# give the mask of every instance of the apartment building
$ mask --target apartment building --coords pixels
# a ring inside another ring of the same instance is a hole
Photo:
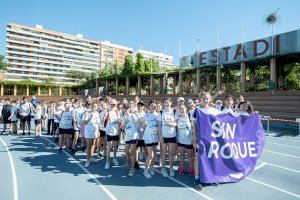
[[[116,61],[120,64],[119,65],[123,66],[123,63],[124,65],[126,55],[132,54],[133,52],[133,48],[128,47],[120,45],[114,44],[113,44],[109,41],[101,41],[100,44],[100,49],[101,47],[100,53],[100,57],[101,61],[100,62],[101,68],[105,67],[106,63],[110,64],[114,64]]]
[[[158,62],[159,66],[163,67],[168,66],[173,66],[173,56],[164,54],[162,53],[158,53],[150,51],[140,49],[140,50],[135,51],[135,55],[139,53],[143,56],[145,60],[154,59]]]
[[[73,82],[66,77],[65,78],[64,72],[70,70],[76,70],[84,72],[92,72],[100,69],[100,42],[83,38],[82,34],[73,35],[46,30],[42,26],[38,25],[34,27],[11,23],[8,23],[6,29],[6,59],[10,65],[6,74],[6,78],[9,80],[19,80],[28,79],[39,82],[45,81],[49,78],[54,78],[55,82],[60,82],[63,84],[69,84]]]

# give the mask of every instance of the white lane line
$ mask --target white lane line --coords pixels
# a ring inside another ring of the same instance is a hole
[[[272,153],[285,156],[288,157],[290,157],[300,159],[300,156],[291,155],[283,153],[280,153],[275,151],[267,150],[263,150],[263,151]]]
[[[257,180],[247,177],[245,178],[247,179],[257,183],[265,186],[276,190],[290,195],[296,197],[300,199],[300,195],[293,193],[287,191],[277,187],[271,185]]]
[[[1,137],[0,136],[0,140],[4,146],[7,151],[11,167],[12,176],[13,180],[13,198],[14,200],[18,200],[18,187],[16,173],[15,167],[12,156],[9,149],[7,145]]]
[[[176,180],[176,179],[169,176],[168,177],[169,179],[188,189],[205,198],[205,199],[212,200],[213,200],[212,198],[207,196],[207,195],[204,194],[199,191],[198,191],[193,188],[192,188],[185,184],[180,181]],[[156,169],[155,169],[154,170],[160,174],[162,173],[158,170]]]
[[[300,142],[300,139],[293,139],[281,137],[271,136],[269,137],[278,139],[291,141]]]
[[[263,162],[261,164],[255,167],[254,171],[268,164]]]
[[[281,166],[266,162],[264,162],[265,164],[279,168],[293,172],[298,173],[300,173],[300,171],[296,170]]]
[[[300,147],[298,147],[290,145],[281,144],[267,141],[267,144],[275,144],[276,145],[289,147],[294,148],[300,149]]]
[[[80,161],[76,160],[75,158],[65,151],[63,149],[62,153],[63,152],[70,158],[72,162],[77,164],[83,171],[91,177],[104,192],[113,200],[117,200],[117,198],[107,189],[105,187],[102,183],[98,181],[96,177],[88,171],[85,167],[81,165]],[[49,142],[55,146],[58,147],[55,143],[43,136],[41,136],[41,137]]]

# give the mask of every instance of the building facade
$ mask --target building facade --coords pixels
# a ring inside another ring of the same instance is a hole
[[[133,48],[128,47],[120,45],[114,44],[113,44],[109,41],[101,41],[100,44],[100,49],[101,47],[100,54],[100,62],[101,68],[104,68],[106,64],[113,64],[117,61],[122,67],[124,64],[126,55],[132,54],[133,52]]]
[[[20,80],[29,79],[38,82],[45,81],[50,78],[53,78],[55,82],[60,82],[64,84],[72,84],[72,81],[64,75],[65,71],[72,70],[76,70],[89,73],[100,69],[100,42],[83,38],[82,34],[73,35],[46,30],[42,26],[38,25],[35,27],[26,26],[17,24],[9,23],[6,28],[6,59],[10,65],[6,74],[6,78],[9,80]]]
[[[164,53],[158,53],[150,51],[142,50],[138,50],[134,53],[135,55],[139,53],[143,56],[145,60],[155,59],[158,62],[159,66],[163,67],[168,66],[173,66],[173,56],[162,54]]]

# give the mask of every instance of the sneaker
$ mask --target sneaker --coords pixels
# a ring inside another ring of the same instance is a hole
[[[173,177],[175,176],[175,172],[173,168],[171,168],[170,171],[170,176]]]
[[[185,170],[184,166],[180,166],[182,167],[179,167],[178,173],[180,174],[178,175],[184,175],[185,174]]]
[[[23,132],[22,135],[23,136],[26,134]],[[4,132],[3,130],[2,135]]]
[[[29,132],[26,134],[31,135],[31,133]]]
[[[119,164],[118,160],[115,158],[113,158],[113,164],[116,166],[120,165]]]
[[[54,141],[54,142],[58,142],[59,140],[57,136]]]
[[[131,168],[129,171],[128,177],[129,176],[134,176],[135,174],[135,170]]]
[[[134,168],[136,169],[140,169],[140,167],[137,161],[136,160]]]
[[[194,186],[196,190],[202,190],[202,185],[199,179],[196,179],[194,182]]]
[[[75,149],[72,149],[71,152],[72,155],[75,155]]]
[[[86,148],[87,147],[81,147],[82,152],[85,152]]]
[[[97,156],[98,159],[102,160],[103,158],[103,156],[100,152]]]
[[[155,175],[155,171],[153,167],[150,167],[149,170],[148,170],[152,177],[153,176]]]
[[[168,174],[165,168],[162,168],[161,171],[163,177],[168,177]]]
[[[143,152],[139,152],[138,158],[139,160],[143,160]]]
[[[110,162],[107,161],[105,165],[105,170],[111,169],[110,168]]]
[[[58,150],[60,153],[62,151],[62,147],[61,146]]]
[[[195,172],[193,167],[190,167],[189,172],[189,176],[195,176]]]
[[[143,175],[146,176],[144,177],[148,179],[152,178],[152,177],[148,170],[144,170]]]
[[[86,160],[85,167],[89,167],[90,163],[89,159],[87,162]]]

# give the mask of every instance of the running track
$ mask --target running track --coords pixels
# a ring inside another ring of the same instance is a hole
[[[82,200],[86,199],[93,200],[116,199],[120,200],[149,199],[170,199],[174,200],[193,199],[235,199],[239,200],[246,199],[286,199],[300,199],[300,136],[285,136],[277,137],[274,135],[267,136],[267,143],[261,159],[262,162],[253,173],[241,182],[233,184],[223,184],[217,187],[212,186],[206,187],[200,192],[193,189],[193,178],[186,176],[176,176],[173,178],[164,178],[157,172],[155,176],[150,180],[146,180],[142,174],[142,169],[138,170],[134,177],[127,177],[128,170],[121,167],[114,167],[108,171],[104,170],[105,160],[100,160],[95,163],[91,163],[90,168],[84,168],[85,157],[83,153],[78,151],[76,155],[72,156],[66,151],[57,154],[57,147],[51,137],[22,136],[16,136],[0,135],[0,200],[36,200],[45,199],[50,200],[63,199]],[[124,163],[123,151],[121,149],[118,154],[120,164]],[[160,166],[155,166],[158,171]]]

